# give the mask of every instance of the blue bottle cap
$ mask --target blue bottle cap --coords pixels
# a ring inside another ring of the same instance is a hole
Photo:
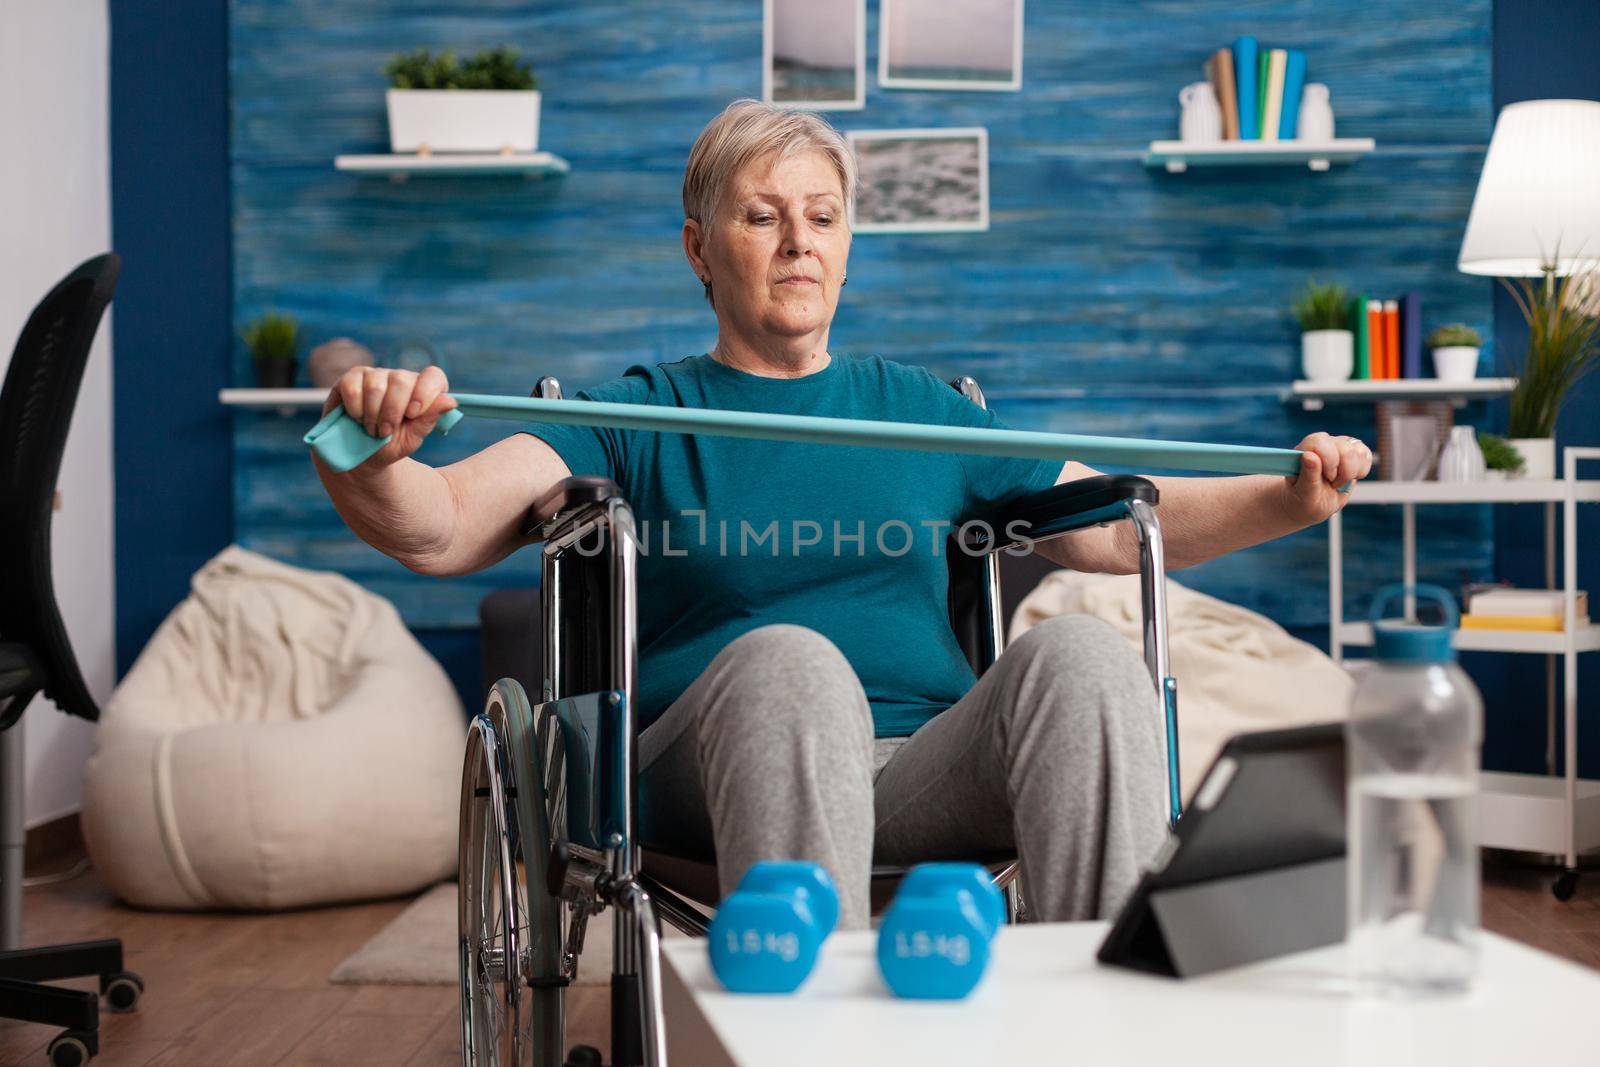
[[[1459,622],[1459,614],[1451,594],[1437,585],[1421,584],[1410,587],[1394,583],[1380,590],[1375,598],[1371,616],[1374,636],[1373,658],[1386,661],[1413,663],[1440,663],[1452,661],[1457,657],[1451,641]],[[1441,625],[1425,625],[1400,619],[1383,619],[1383,611],[1393,600],[1405,596],[1410,591],[1418,600],[1431,599],[1442,606],[1446,622]]]

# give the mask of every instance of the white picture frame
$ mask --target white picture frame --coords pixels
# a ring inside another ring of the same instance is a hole
[[[845,133],[856,159],[859,179],[851,220],[852,233],[907,233],[980,232],[989,230],[988,140],[986,127],[853,130]],[[975,173],[967,180],[967,151],[946,152],[943,159],[934,150],[934,142],[971,142]],[[959,198],[960,207],[944,214],[919,209],[918,198]],[[893,186],[895,192],[879,192],[886,183]],[[964,171],[960,179],[951,174],[953,167]],[[921,185],[907,190],[907,182]],[[941,183],[956,188],[937,189]]]
[[[973,91],[1020,91],[1022,81],[1024,0],[880,0],[878,82],[883,88]],[[950,58],[958,52],[964,57],[988,57],[991,61],[975,67],[953,63]],[[1009,69],[994,66],[991,62],[1009,54]],[[976,76],[977,71],[1004,71],[994,77]],[[996,16],[1010,14],[1009,39],[1002,19]],[[995,39],[986,39],[986,31],[1001,35]]]
[[[762,100],[777,106],[817,111],[863,109],[865,105],[866,75],[866,0],[763,0],[763,71]],[[854,57],[850,65],[829,64],[812,67],[811,85],[825,84],[842,70],[853,70],[853,88],[848,96],[838,94],[820,95],[788,90],[785,84],[803,70],[802,56],[833,53],[848,32]],[[837,25],[842,13],[848,10],[854,25],[846,31]],[[814,28],[816,40],[805,40]]]

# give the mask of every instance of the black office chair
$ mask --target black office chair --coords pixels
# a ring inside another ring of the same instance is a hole
[[[144,988],[140,977],[123,969],[122,942],[114,939],[20,949],[25,826],[21,729],[13,729],[34,696],[41,693],[65,713],[96,722],[100,712],[82,677],[58,610],[52,582],[51,529],[54,493],[75,404],[91,345],[120,273],[120,257],[111,252],[86,261],[55,286],[33,311],[19,338],[0,393],[0,639],[0,841],[0,1017],[64,1027],[47,1049],[52,1067],[80,1067],[98,1052],[98,995],[42,984],[51,980],[94,975],[111,1011],[133,1011]]]

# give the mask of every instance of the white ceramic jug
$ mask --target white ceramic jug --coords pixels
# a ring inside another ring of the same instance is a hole
[[[1201,81],[1186,86],[1178,93],[1181,107],[1180,124],[1180,139],[1185,142],[1202,143],[1219,141],[1222,137],[1222,114],[1213,86],[1209,82]]]
[[[1326,142],[1334,139],[1334,117],[1329,98],[1329,88],[1323,83],[1309,83],[1304,86],[1296,128],[1296,139],[1317,142]]]

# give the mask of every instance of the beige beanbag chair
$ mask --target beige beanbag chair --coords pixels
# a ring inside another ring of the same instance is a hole
[[[337,574],[299,569],[231,545],[193,576],[191,594],[167,617],[106,705],[87,773],[82,822],[91,855],[109,889],[130,904],[149,907],[271,909],[385,896],[417,890],[454,873],[465,716],[446,674],[409,633],[391,603]]]
[[[1319,649],[1294,637],[1263,615],[1185,587],[1169,576],[1166,584],[1169,658],[1178,689],[1179,744],[1183,797],[1189,798],[1224,743],[1235,734],[1325,722],[1347,717],[1352,678]],[[1087,614],[1106,620],[1143,654],[1142,614],[1139,575],[1086,574],[1063,569],[1049,574],[1018,606],[1011,623],[1011,640],[1048,618],[1062,614]]]

